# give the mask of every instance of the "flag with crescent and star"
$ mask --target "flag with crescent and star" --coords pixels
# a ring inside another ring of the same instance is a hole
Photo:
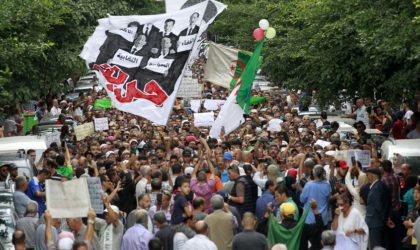
[[[225,46],[211,42],[210,41],[207,62],[205,67],[205,71],[204,80],[223,87],[233,89],[237,85],[246,66],[252,54],[251,52],[243,51]]]

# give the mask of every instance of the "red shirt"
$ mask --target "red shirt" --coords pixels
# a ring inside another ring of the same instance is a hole
[[[404,139],[405,137],[403,131],[404,125],[402,121],[401,120],[397,120],[393,125],[392,130],[392,132],[394,139]]]

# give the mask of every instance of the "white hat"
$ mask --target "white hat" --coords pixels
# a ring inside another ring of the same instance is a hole
[[[192,175],[192,174],[194,170],[194,168],[192,167],[186,167],[184,171],[185,175],[189,175],[187,174],[191,175]]]
[[[138,144],[138,141],[135,139],[131,139],[129,142],[130,144],[134,142],[137,144]]]
[[[58,249],[61,250],[72,250],[74,241],[71,239],[67,237],[65,238],[63,238],[58,241]]]
[[[110,205],[111,209],[116,213],[119,214],[120,211],[118,207],[114,205]],[[109,211],[106,209],[103,211],[106,213]]]
[[[101,144],[100,146],[100,150],[101,149],[108,146],[108,145],[104,143],[105,144]]]
[[[106,158],[107,158],[112,154],[116,155],[114,154],[116,153],[112,151],[108,151],[107,153],[106,151]]]

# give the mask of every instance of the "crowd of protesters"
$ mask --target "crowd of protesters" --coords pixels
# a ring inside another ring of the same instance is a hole
[[[377,150],[379,146],[365,133],[366,128],[375,128],[397,139],[420,139],[420,101],[415,104],[403,102],[403,109],[394,109],[384,100],[374,102],[358,97],[345,116],[354,118],[354,125],[358,133],[352,138],[343,138],[337,131],[339,123],[330,121],[325,111],[319,120],[311,120],[309,116],[300,117],[294,108],[299,105],[300,96],[293,91],[275,90],[268,92],[253,90],[253,94],[266,97],[265,102],[254,105],[244,124],[230,134],[221,134],[219,139],[209,138],[209,128],[193,127],[193,113],[180,99],[176,101],[167,126],[159,126],[139,117],[113,109],[94,109],[95,99],[107,97],[105,92],[92,92],[72,100],[65,96],[46,96],[37,102],[36,115],[39,120],[50,115],[61,116],[56,124],[64,124],[61,130],[61,144],[53,143],[41,156],[37,163],[34,149],[27,152],[32,161],[35,176],[31,179],[16,175],[12,166],[0,166],[0,178],[2,182],[9,176],[15,184],[14,205],[19,219],[12,239],[16,249],[95,249],[120,249],[124,250],[145,249],[287,249],[291,242],[283,241],[267,242],[271,230],[270,221],[274,221],[288,231],[298,227],[301,216],[306,216],[300,235],[299,249],[416,249],[420,233],[420,186],[411,166],[401,162],[382,159]],[[105,212],[100,215],[91,210],[87,211],[86,218],[57,219],[52,217],[46,205],[45,180],[67,181],[87,176],[100,177]],[[108,117],[110,130],[97,132],[78,142],[72,126],[66,124],[66,117],[73,119],[73,125],[92,122],[93,118]],[[366,169],[357,161],[350,163],[335,158],[330,152],[350,149],[371,150],[371,165]],[[21,121],[11,114],[2,131],[4,136],[20,135]],[[229,92],[209,85],[204,90],[204,98],[225,99]],[[281,131],[268,131],[268,122],[273,119],[282,119]],[[324,147],[314,143],[319,140],[331,143]]]

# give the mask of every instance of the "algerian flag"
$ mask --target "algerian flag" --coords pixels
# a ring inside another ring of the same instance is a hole
[[[263,39],[258,45],[247,64],[241,76],[241,81],[239,90],[236,98],[237,102],[242,108],[245,114],[249,114],[251,104],[250,103],[251,96],[251,92],[256,73],[261,63],[260,59],[260,55],[265,39]]]
[[[219,138],[222,127],[224,127],[226,135],[230,133],[240,126],[245,120],[243,116],[243,110],[236,102],[236,95],[238,91],[240,86],[238,84],[233,90],[224,104],[221,110],[210,131],[210,137],[215,138]]]
[[[264,43],[264,40],[262,40],[257,47],[245,67],[240,79],[223,106],[219,114],[210,131],[210,137],[215,138],[219,138],[222,127],[224,127],[225,131],[225,135],[229,134],[241,125],[245,120],[243,115],[249,113],[250,103],[252,84],[255,77],[256,72],[260,64],[260,53]]]
[[[302,233],[306,218],[309,212],[309,209],[306,209],[295,227],[291,229],[287,229],[280,225],[277,221],[273,215],[270,215],[268,223],[268,232],[267,239],[270,249],[274,245],[278,243],[287,244],[287,249],[291,249],[296,250],[300,248],[300,242]]]
[[[207,63],[206,62],[204,80],[223,87],[232,89],[236,86],[238,81],[240,78],[243,71],[251,56],[249,52],[242,51],[211,42],[209,48]]]

